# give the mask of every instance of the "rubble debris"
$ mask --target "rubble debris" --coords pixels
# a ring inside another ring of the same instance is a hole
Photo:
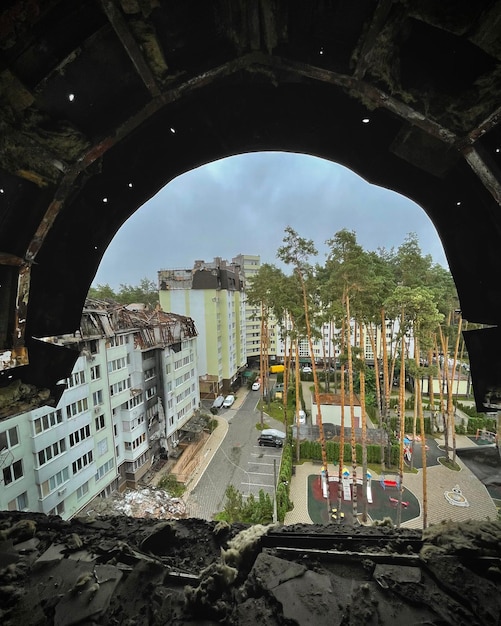
[[[186,517],[186,505],[183,499],[169,496],[167,492],[159,488],[149,487],[135,490],[130,489],[122,493],[115,492],[108,498],[100,498],[93,501],[86,511],[88,515],[98,516],[124,515],[137,518],[176,519]]]
[[[292,624],[372,625],[429,624],[481,626],[498,623],[501,612],[501,581],[491,565],[501,560],[500,521],[437,525],[422,535],[424,542],[436,551],[422,549],[425,559],[416,554],[417,564],[410,567],[392,561],[392,554],[374,542],[374,535],[381,536],[381,527],[342,528],[338,544],[354,539],[365,556],[362,560],[343,551],[341,559],[335,559],[336,542],[326,551],[277,550],[262,538],[291,532],[290,527],[255,527],[239,524],[227,525],[195,519],[166,520],[133,518],[122,515],[75,518],[69,522],[39,514],[2,511],[0,515],[0,621],[3,626],[97,624],[172,625],[221,623],[236,626]],[[333,526],[294,525],[293,533],[333,537]],[[410,531],[382,528],[388,542],[399,543]],[[475,558],[467,551],[470,542]],[[384,556],[384,562],[377,562],[377,556]]]

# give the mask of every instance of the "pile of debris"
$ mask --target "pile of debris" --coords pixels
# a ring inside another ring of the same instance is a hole
[[[122,493],[115,492],[108,498],[95,499],[86,511],[88,516],[101,516],[124,515],[135,518],[168,519],[178,519],[186,517],[186,503],[181,499],[170,496],[165,490],[150,487],[137,490],[128,490]]]

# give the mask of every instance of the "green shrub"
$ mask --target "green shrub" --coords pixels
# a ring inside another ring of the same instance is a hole
[[[279,483],[277,487],[276,493],[277,515],[278,521],[282,523],[284,522],[286,513],[291,509],[291,505],[289,497],[289,486],[283,483]]]
[[[171,474],[166,474],[161,478],[157,484],[157,487],[165,491],[172,497],[181,497],[187,488],[182,483],[178,482],[175,476]]]

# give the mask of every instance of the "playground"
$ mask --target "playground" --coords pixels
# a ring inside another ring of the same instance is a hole
[[[308,475],[308,513],[313,523],[318,524],[336,523],[353,524],[353,504],[352,500],[353,486],[350,478],[342,480],[342,503],[339,507],[337,480],[329,480],[329,508],[323,490],[321,473]],[[369,478],[368,483],[368,494],[367,513],[373,521],[389,518],[396,525],[399,493],[396,475],[388,475],[380,479]],[[420,512],[420,505],[413,493],[404,487],[402,498],[401,523],[419,516]],[[361,515],[363,508],[362,485],[357,483],[357,513]]]

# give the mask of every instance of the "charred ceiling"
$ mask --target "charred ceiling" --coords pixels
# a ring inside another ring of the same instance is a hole
[[[36,338],[74,332],[78,328],[85,297],[106,248],[123,222],[159,189],[179,174],[212,160],[248,151],[279,150],[306,152],[344,164],[368,180],[404,194],[422,206],[438,230],[459,292],[464,317],[470,321],[497,325],[501,317],[501,257],[498,252],[501,230],[501,126],[501,1],[382,0],[378,2],[258,0],[10,0],[0,10],[0,265],[2,280],[0,331],[1,378],[51,387],[68,364],[66,356],[49,354]]]

